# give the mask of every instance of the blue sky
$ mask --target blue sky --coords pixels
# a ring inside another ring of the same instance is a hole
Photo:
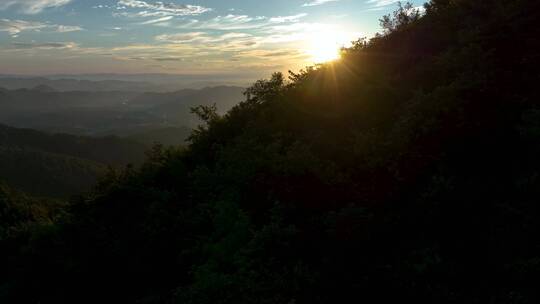
[[[162,1],[144,0],[0,0],[0,73],[35,75],[59,74],[108,73],[245,74],[265,75],[273,71],[296,70],[331,56],[332,51],[357,38],[370,37],[379,30],[378,19],[396,8],[398,1],[390,0],[167,0]],[[421,6],[424,0],[414,0],[414,5]]]

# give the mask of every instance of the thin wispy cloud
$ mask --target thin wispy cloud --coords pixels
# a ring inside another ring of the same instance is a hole
[[[207,29],[205,30],[231,30],[252,29],[261,27],[265,25],[268,21],[266,17],[259,16],[253,17],[246,15],[238,15],[230,14],[223,16],[218,16],[211,19],[200,21],[202,20],[193,19],[189,20],[178,25],[178,28]]]
[[[308,7],[317,6],[332,2],[336,2],[340,0],[313,0],[315,1],[308,2],[303,4],[302,6],[304,7]]]
[[[174,18],[172,17],[174,16],[164,16],[166,17],[162,17],[154,19],[153,19],[139,23],[142,25],[149,25],[153,24],[162,23],[166,22]]]
[[[300,19],[305,17],[308,15],[305,13],[300,13],[300,14],[289,16],[279,16],[270,18],[270,22],[282,23],[287,22],[296,22],[300,20]]]
[[[123,10],[124,9],[140,9],[145,10],[138,13],[139,16],[188,16],[199,15],[211,11],[211,8],[209,8],[197,5],[181,4],[158,2],[150,2],[135,0],[120,0],[117,4],[117,9]]]
[[[10,46],[15,49],[41,49],[45,50],[60,49],[70,49],[75,48],[79,45],[73,42],[59,42],[37,43],[33,42],[31,43],[14,43]]]
[[[232,58],[246,59],[245,58],[261,59],[268,60],[279,60],[285,58],[293,59],[298,58],[305,58],[306,54],[296,49],[289,49],[267,50],[257,50],[252,50],[244,51],[240,52]]]
[[[366,2],[370,7],[371,8],[383,8],[390,5],[394,4],[400,1],[401,0],[369,0]]]
[[[208,39],[207,38],[206,33],[202,32],[189,32],[191,33],[171,34],[165,34],[156,36],[155,39],[160,42],[181,43],[189,43],[204,40]]]
[[[78,31],[82,31],[83,29],[82,27],[78,26],[59,25],[58,25],[57,25],[52,26],[56,28],[56,30],[54,31],[61,33],[74,32]]]
[[[6,32],[13,37],[18,37],[19,34],[26,31],[35,31],[33,32],[47,31],[63,33],[70,32],[79,31],[84,30],[79,26],[60,25],[41,22],[18,20],[4,19],[0,19],[0,32]]]
[[[191,33],[167,34],[159,35],[155,37],[156,41],[177,44],[189,44],[190,46],[194,46],[200,49],[202,46],[206,50],[210,50],[224,52],[254,48],[260,44],[262,39],[259,37],[244,33],[228,33],[216,36],[203,32],[189,32]]]
[[[175,23],[170,22],[162,23],[153,23],[154,25],[165,26],[177,29],[206,30],[228,31],[249,30],[256,30],[275,25],[282,24],[291,24],[300,22],[302,18],[305,18],[308,14],[302,13],[294,15],[288,16],[279,16],[273,17],[259,16],[237,15],[232,14],[221,16],[217,16],[213,18],[205,20],[194,19],[182,20]]]
[[[20,33],[24,31],[38,31],[47,27],[47,25],[43,23],[39,22],[32,22],[20,20],[0,19],[0,32],[6,32],[12,36],[16,36]]]
[[[16,9],[21,12],[27,14],[36,14],[41,12],[46,9],[60,7],[66,5],[72,1],[70,0],[0,0],[0,10],[12,9]]]

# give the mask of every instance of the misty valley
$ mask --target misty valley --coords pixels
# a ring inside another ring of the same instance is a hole
[[[161,144],[166,146],[185,145],[191,130],[202,122],[191,112],[191,108],[201,105],[209,106],[215,104],[221,113],[225,113],[243,98],[243,88],[231,86],[208,87],[200,89],[186,89],[174,92],[150,92],[108,91],[96,92],[90,91],[94,86],[89,80],[87,90],[75,91],[58,91],[54,88],[44,85],[28,88],[21,88],[14,90],[0,89],[0,178],[14,186],[31,194],[66,197],[87,191],[106,173],[109,166],[120,169],[129,164],[140,165],[144,159],[145,152],[155,144]],[[16,80],[20,85],[24,80],[8,78],[2,80],[8,85]]]
[[[190,108],[200,105],[211,105],[215,103],[221,113],[225,113],[243,98],[243,88],[230,86],[210,87],[199,89],[188,89],[167,93],[152,92],[114,91],[97,92],[89,91],[59,91],[49,86],[41,85],[31,88],[23,88],[15,90],[1,89],[2,82],[0,78],[0,123],[21,128],[30,128],[55,133],[65,133],[81,135],[98,136],[116,135],[121,136],[132,136],[162,129],[179,128],[192,128],[199,124],[197,117],[191,114]]]

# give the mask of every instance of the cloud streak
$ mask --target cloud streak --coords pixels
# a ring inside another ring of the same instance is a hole
[[[44,50],[61,49],[73,49],[78,47],[79,46],[75,43],[71,42],[49,42],[45,43],[12,43],[12,48],[17,49],[40,49]]]
[[[196,5],[176,4],[172,3],[156,2],[152,3],[144,1],[134,0],[120,0],[117,4],[117,9],[123,10],[124,9],[139,9],[144,10],[132,15],[135,16],[149,16],[153,17],[160,16],[162,17],[167,16],[188,16],[199,15],[211,11],[211,8],[207,8],[202,6]],[[125,16],[131,16],[129,13]]]
[[[373,8],[382,8],[389,5],[399,2],[399,0],[368,0],[366,3],[370,5]]]
[[[79,31],[83,30],[81,27],[77,26],[60,25],[41,22],[27,21],[22,20],[0,19],[0,32],[6,32],[13,37],[17,37],[21,32],[30,31],[38,32],[47,30],[48,31],[63,33],[70,32]]]
[[[13,8],[17,9],[21,12],[27,14],[37,14],[48,8],[53,8],[60,7],[66,5],[72,1],[70,0],[1,0],[0,5],[0,10],[5,10]]]
[[[317,6],[332,2],[336,2],[340,0],[313,0],[315,1],[308,2],[303,4],[302,6],[304,7],[308,7]]]
[[[252,49],[260,44],[262,39],[251,34],[231,32],[216,36],[203,32],[191,32],[189,33],[156,35],[155,40],[159,42],[163,42],[173,44],[186,44],[192,47],[200,49],[203,48],[208,51],[228,52],[248,49]]]

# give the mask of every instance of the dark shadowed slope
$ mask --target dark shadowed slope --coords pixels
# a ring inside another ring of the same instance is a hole
[[[0,180],[5,182],[11,186],[30,194],[42,197],[67,198],[71,195],[74,195],[89,191],[99,178],[107,172],[107,166],[102,163],[98,163],[90,160],[78,158],[70,156],[39,151],[0,146]]]
[[[98,138],[60,134],[50,134],[28,129],[18,129],[0,125],[0,146],[9,147],[14,147],[42,151],[57,154],[62,154],[94,161],[114,166],[119,165],[136,164],[141,163],[144,158],[144,152],[146,146],[129,140],[125,140],[114,136]]]
[[[161,144],[167,146],[184,146],[188,145],[187,140],[192,133],[192,129],[185,127],[169,127],[163,128],[153,129],[130,135],[127,138],[133,141],[139,142],[144,144],[150,147],[155,144]]]
[[[84,137],[61,134],[47,134],[37,131],[25,129],[18,129],[0,125],[0,180],[4,180],[13,186],[32,194],[44,196],[63,197],[91,189],[99,177],[105,173],[108,166],[120,168],[128,164],[140,164],[144,157],[144,152],[149,146],[135,142],[115,137],[99,138]]]

